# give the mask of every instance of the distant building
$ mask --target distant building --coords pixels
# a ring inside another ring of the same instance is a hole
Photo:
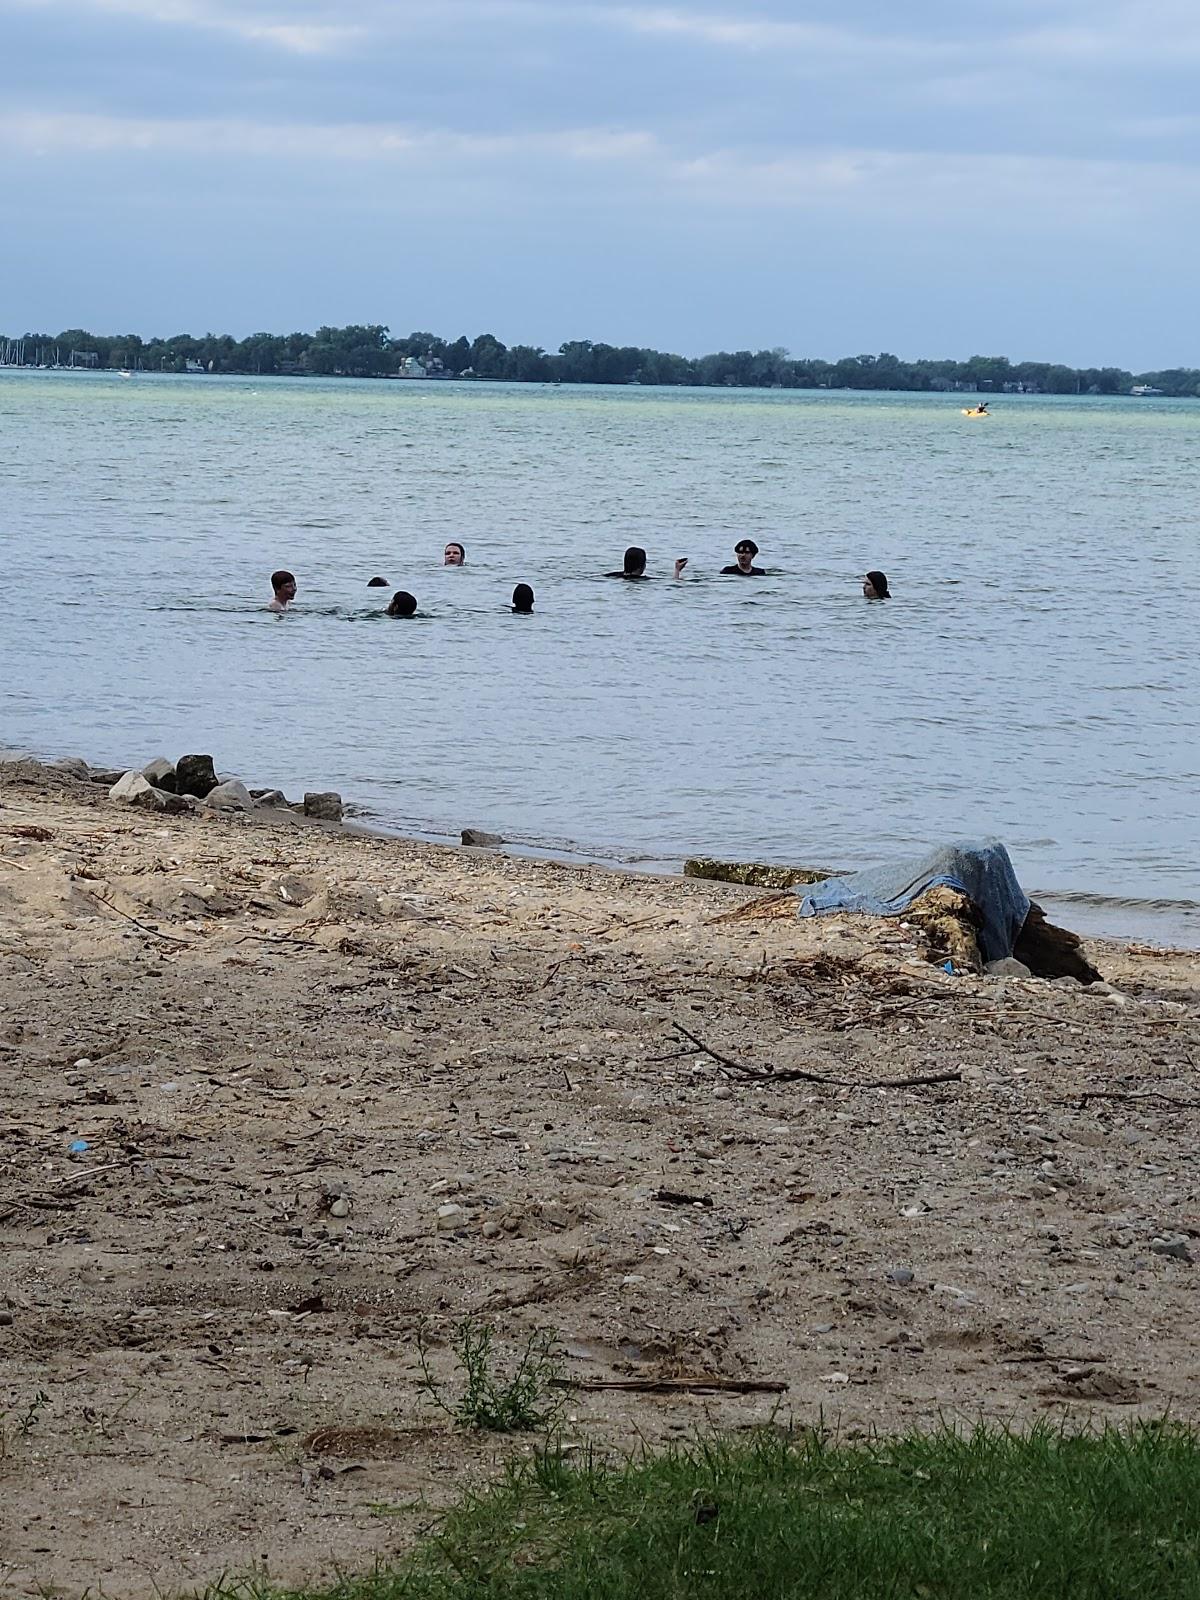
[[[1132,387],[1130,391],[1131,396],[1138,397],[1153,397],[1162,396],[1165,391],[1152,385],[1146,384],[1137,384]]]
[[[420,379],[425,379],[429,375],[426,366],[414,356],[407,356],[401,363],[396,375],[401,378]]]

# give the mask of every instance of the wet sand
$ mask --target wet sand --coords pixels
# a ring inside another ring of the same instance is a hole
[[[757,1379],[787,1384],[783,1395],[583,1389],[565,1392],[563,1439],[610,1449],[786,1417],[857,1432],[962,1418],[1191,1416],[1200,1388],[1192,1331],[1200,1216],[1192,1115],[1200,1053],[1200,956],[1097,943],[1087,947],[1116,994],[1045,982],[946,976],[898,924],[852,919],[713,922],[757,891],[411,844],[276,817],[154,817],[110,801],[92,785],[20,765],[0,771],[0,1397],[7,1454],[0,1462],[0,1591],[147,1596],[254,1569],[297,1583],[389,1559],[432,1525],[439,1509],[524,1442],[460,1436],[422,1394],[415,1332],[426,1326],[436,1372],[452,1379],[445,1341],[465,1316],[492,1324],[507,1362],[535,1331],[557,1330],[576,1380]],[[868,1088],[869,1082],[960,1073],[922,1088]],[[829,1081],[747,1079],[767,1067]]]

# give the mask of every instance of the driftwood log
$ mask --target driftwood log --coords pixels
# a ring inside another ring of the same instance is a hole
[[[967,895],[944,886],[932,888],[917,898],[905,912],[903,920],[920,929],[928,940],[930,960],[939,964],[949,959],[962,971],[982,973],[984,963],[978,940],[983,916]],[[1012,954],[1036,976],[1049,979],[1068,976],[1086,985],[1101,980],[1101,974],[1084,956],[1079,935],[1049,922],[1039,904],[1033,902]],[[829,875],[804,869],[774,868],[751,863],[715,863],[689,862],[686,867],[724,868],[725,876],[716,871],[694,871],[689,874],[786,890],[796,886],[819,881]],[[717,923],[749,921],[796,916],[797,896],[790,891],[755,899],[713,919]],[[765,876],[745,876],[753,871]],[[770,873],[779,875],[770,880],[765,875]],[[794,873],[790,883],[784,880]]]
[[[692,858],[684,862],[684,876],[778,890],[783,890],[819,882],[835,875],[832,870],[786,867],[756,862],[723,862],[710,858]]]

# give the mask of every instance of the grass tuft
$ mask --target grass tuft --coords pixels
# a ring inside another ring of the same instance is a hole
[[[459,1426],[470,1430],[505,1433],[548,1430],[561,1405],[549,1392],[550,1381],[561,1376],[562,1360],[556,1333],[539,1331],[530,1336],[512,1376],[505,1377],[497,1370],[493,1329],[469,1319],[460,1325],[451,1345],[462,1373],[463,1387],[457,1399],[449,1398],[447,1389],[433,1377],[428,1362],[428,1349],[423,1330],[418,1335],[418,1350],[422,1373],[422,1387],[429,1399]]]

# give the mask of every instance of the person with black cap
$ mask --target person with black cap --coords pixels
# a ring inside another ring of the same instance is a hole
[[[534,592],[528,584],[520,583],[515,586],[512,597],[512,611],[516,614],[529,615],[533,613],[534,601]]]
[[[751,538],[745,538],[737,542],[734,548],[736,564],[726,566],[721,569],[722,575],[765,575],[765,569],[754,566],[753,561],[760,551],[757,545]]]
[[[408,618],[415,616],[417,609],[417,600],[412,594],[405,591],[400,591],[394,594],[386,609],[386,615],[395,617]]]
[[[640,547],[628,547],[624,553],[622,570],[609,572],[604,576],[632,581],[645,580],[648,576],[645,570],[647,559],[646,551]],[[674,565],[674,577],[680,578],[688,563],[688,558],[676,558]]]

